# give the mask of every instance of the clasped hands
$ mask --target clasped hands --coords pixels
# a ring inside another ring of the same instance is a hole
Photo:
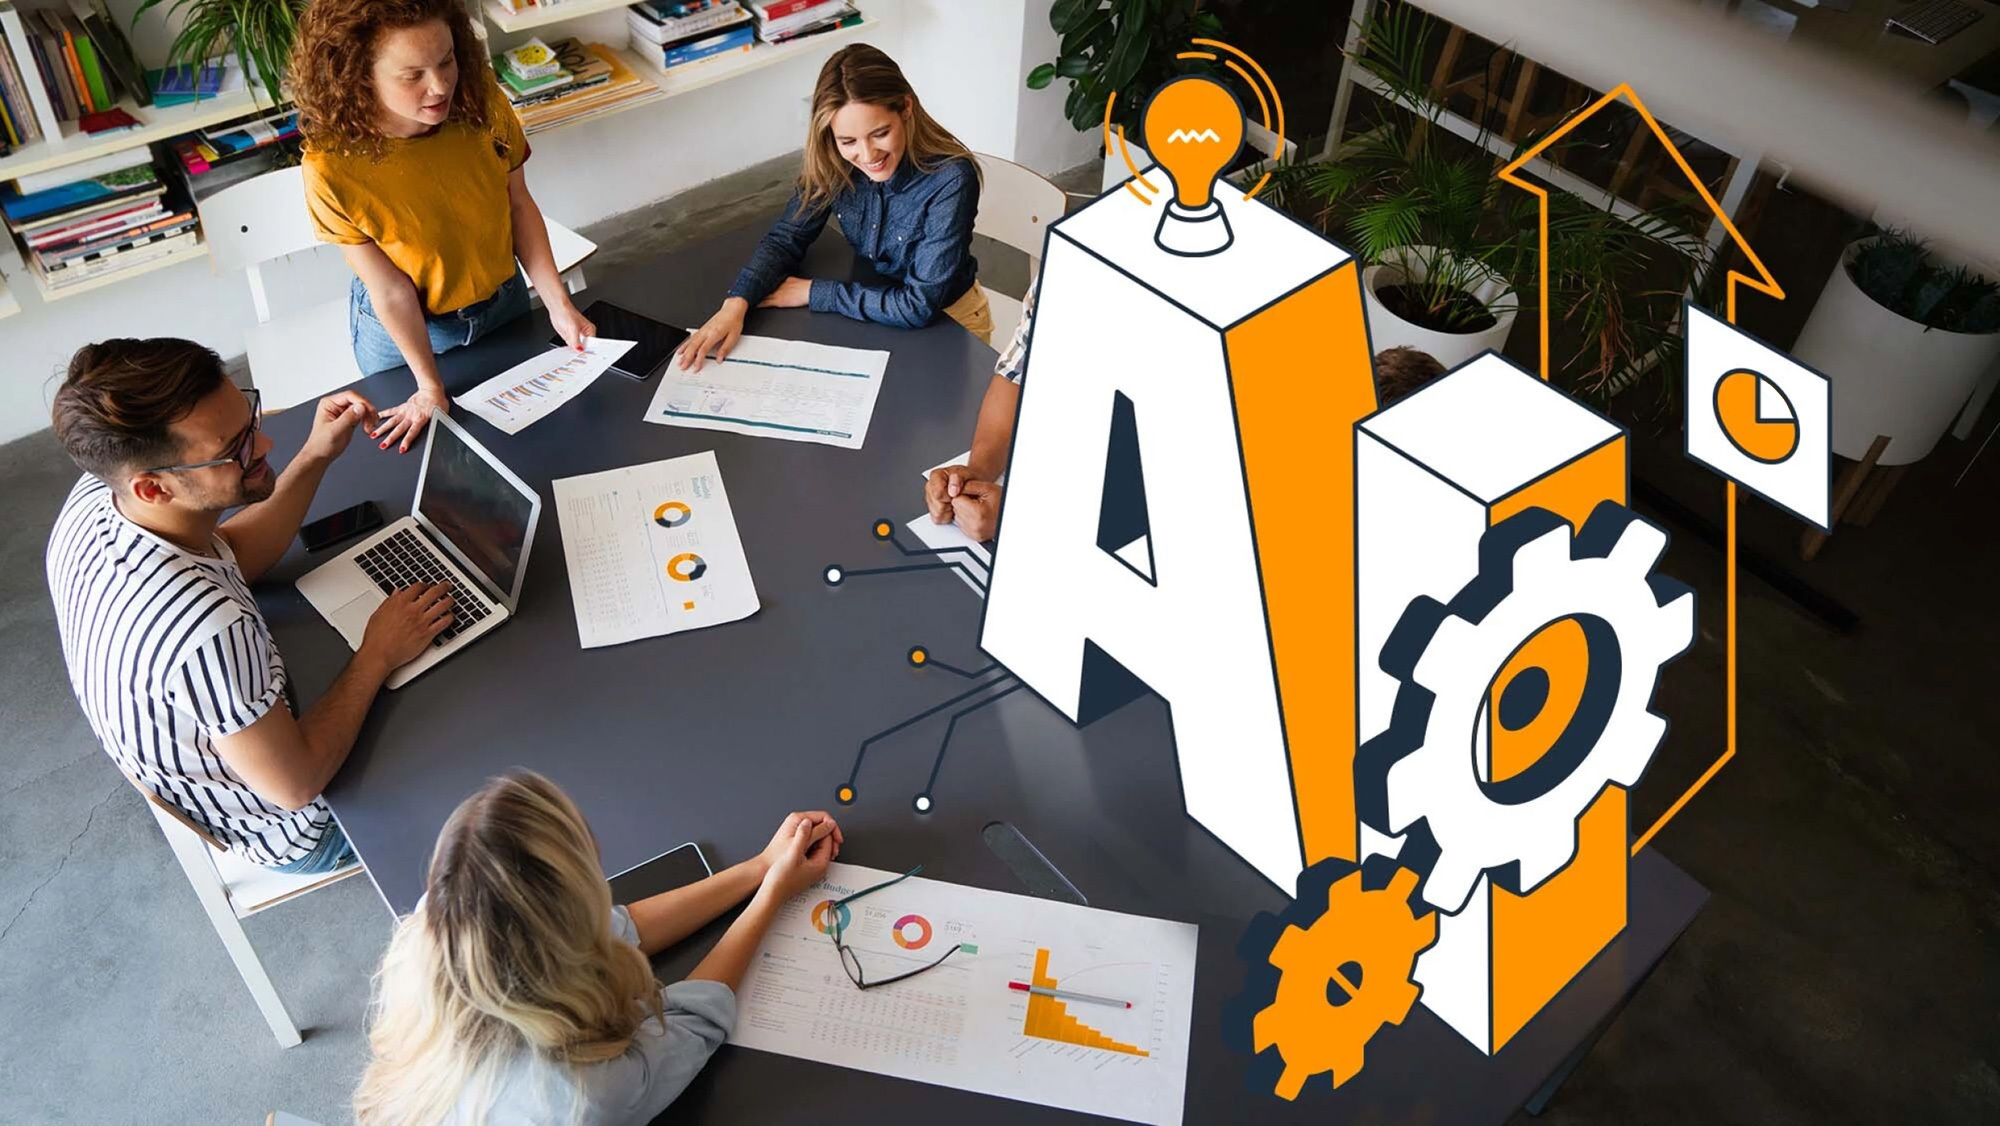
[[[1004,486],[993,481],[982,479],[967,465],[959,464],[941,467],[932,471],[926,483],[926,501],[931,519],[938,524],[955,523],[969,538],[982,543],[994,539]]]

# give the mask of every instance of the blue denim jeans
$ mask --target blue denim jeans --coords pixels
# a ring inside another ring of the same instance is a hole
[[[489,298],[457,310],[437,315],[426,314],[425,320],[433,354],[440,354],[473,341],[530,310],[527,282],[518,272]],[[350,285],[350,334],[354,356],[364,376],[406,364],[406,360],[371,306],[365,284],[356,276]]]
[[[297,874],[319,874],[328,873],[354,861],[356,855],[338,823],[330,820],[321,839],[311,852],[295,861],[275,867],[276,871]]]

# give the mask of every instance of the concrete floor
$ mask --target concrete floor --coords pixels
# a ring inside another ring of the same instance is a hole
[[[1842,530],[1814,565],[1797,562],[1794,526],[1754,501],[1745,504],[1744,539],[1860,613],[1859,631],[1836,636],[1751,578],[1741,585],[1741,753],[1655,843],[1714,891],[1708,907],[1543,1117],[1550,1123],[2000,1122],[2000,822],[1994,819],[2000,711],[1989,632],[2000,622],[2000,533],[1985,522],[2000,500],[2000,451],[1951,488],[1970,448],[1950,441],[1908,476],[1873,528]],[[389,923],[367,883],[351,880],[247,922],[307,1041],[278,1051],[137,796],[108,765],[70,698],[41,573],[44,537],[74,473],[46,431],[0,448],[0,521],[0,688],[6,783],[0,800],[0,1123],[254,1123],[272,1108],[338,1123],[364,1056],[362,1000]],[[1677,527],[1665,569],[1700,590],[1704,636],[1664,679],[1658,707],[1675,725],[1634,802],[1634,822],[1650,822],[1722,748],[1721,554]],[[599,272],[767,213],[782,199],[790,162],[779,161],[585,232],[603,244]],[[1661,439],[1638,442],[1638,473],[1715,516],[1722,488]],[[1019,292],[1018,263],[982,251],[1003,292]]]

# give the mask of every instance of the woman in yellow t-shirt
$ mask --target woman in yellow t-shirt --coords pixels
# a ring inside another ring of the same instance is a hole
[[[580,348],[595,328],[578,313],[559,279],[543,220],[522,172],[530,151],[522,126],[501,92],[465,9],[457,0],[314,0],[303,16],[289,74],[306,143],[303,169],[308,208],[320,239],[340,245],[356,276],[350,291],[350,329],[356,361],[366,374],[408,363],[418,386],[407,402],[383,410],[374,436],[407,452],[434,409],[449,410],[435,355],[470,342],[529,309],[517,258],[548,308],[552,325],[570,346]]]

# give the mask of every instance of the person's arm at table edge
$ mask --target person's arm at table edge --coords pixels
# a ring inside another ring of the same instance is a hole
[[[756,892],[768,870],[768,864],[761,856],[737,864],[689,885],[626,904],[638,935],[640,949],[650,956],[679,942]]]
[[[1005,471],[1010,451],[1019,404],[1020,386],[1002,374],[991,377],[982,401],[966,465],[976,480],[997,481]]]
[[[374,698],[394,670],[418,654],[451,620],[450,588],[446,583],[400,590],[378,607],[362,643],[325,694],[296,719],[281,701],[243,729],[214,740],[216,752],[254,793],[286,810],[300,810],[317,798],[348,757]]]
[[[747,308],[757,306],[797,269],[806,252],[824,230],[831,213],[830,204],[822,203],[808,212],[803,210],[803,198],[795,192],[784,211],[760,241],[726,297],[741,299]]]
[[[397,346],[411,370],[419,389],[430,389],[440,396],[445,394],[426,324],[423,300],[413,280],[393,263],[376,243],[342,245],[343,256],[367,290],[370,306]]]

